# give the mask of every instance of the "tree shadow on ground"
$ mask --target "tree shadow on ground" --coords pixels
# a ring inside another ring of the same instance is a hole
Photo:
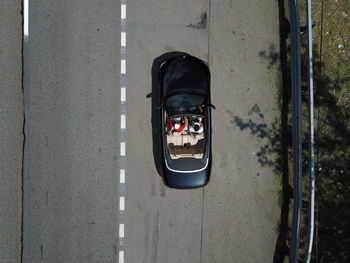
[[[289,120],[289,113],[291,94],[290,86],[291,80],[288,54],[290,53],[290,47],[288,44],[288,39],[290,31],[290,25],[286,16],[285,0],[278,0],[279,20],[279,51],[273,44],[268,51],[262,51],[258,54],[261,58],[268,62],[268,69],[277,64],[281,73],[281,78],[278,83],[277,92],[278,103],[280,108],[280,114],[279,119],[275,121],[270,129],[271,152],[275,154],[276,158],[273,164],[275,173],[281,177],[282,194],[280,218],[279,223],[279,231],[275,246],[275,251],[273,261],[275,263],[280,263],[284,262],[290,251],[289,242],[290,237],[289,228],[290,204],[293,197],[293,191],[289,181],[290,168],[289,163],[292,141],[291,126]]]
[[[268,63],[268,69],[278,65],[281,72],[281,78],[278,89],[278,93],[280,112],[280,116],[270,125],[266,124],[263,114],[257,104],[253,105],[248,114],[258,121],[248,120],[244,120],[238,116],[233,115],[233,112],[227,111],[231,118],[231,122],[239,127],[242,131],[246,130],[259,139],[266,139],[268,143],[262,144],[256,154],[258,163],[263,167],[272,167],[277,175],[281,177],[282,192],[281,209],[279,224],[279,231],[275,247],[275,252],[273,260],[274,263],[281,263],[285,261],[285,258],[289,256],[289,215],[290,205],[293,195],[293,190],[289,183],[289,161],[292,142],[291,127],[288,118],[291,94],[290,85],[291,81],[290,76],[290,70],[288,64],[288,53],[290,48],[287,44],[287,40],[289,32],[289,24],[285,16],[284,1],[278,0],[279,10],[279,24],[280,40],[279,51],[274,44],[270,46],[269,50],[264,50],[259,53],[259,56]]]
[[[227,111],[231,119],[231,123],[238,127],[242,131],[246,131],[258,138],[265,141],[260,146],[255,155],[256,155],[257,160],[262,167],[272,167],[275,173],[281,176],[282,180],[282,198],[279,230],[278,237],[275,248],[274,262],[284,262],[284,258],[289,254],[288,239],[288,221],[290,200],[292,197],[293,192],[289,182],[288,158],[289,150],[291,147],[291,141],[290,127],[287,122],[287,119],[283,124],[280,118],[275,119],[272,124],[267,124],[264,119],[264,115],[260,110],[258,104],[254,104],[250,111],[247,113],[252,117],[247,120],[245,120],[238,116],[234,115],[231,111]]]
[[[278,118],[269,126],[265,121],[264,116],[259,107],[258,104],[254,104],[250,111],[249,110],[248,115],[252,117],[254,121],[250,118],[247,121],[238,116],[235,116],[232,112],[228,110],[227,112],[230,116],[232,124],[236,125],[242,131],[249,131],[253,136],[266,141],[266,143],[261,144],[259,149],[256,154],[257,160],[262,167],[276,167],[276,162],[278,161],[275,156],[281,146],[281,139],[282,141],[280,125]]]
[[[260,58],[266,62],[268,69],[278,66],[280,73],[280,78],[277,89],[277,102],[280,109],[280,114],[271,125],[267,125],[264,120],[264,117],[260,111],[258,105],[254,105],[250,113],[255,115],[254,118],[259,120],[254,122],[252,120],[244,121],[239,116],[232,116],[232,122],[238,126],[242,130],[247,130],[253,135],[262,139],[266,139],[269,143],[262,145],[256,155],[261,166],[267,166],[272,167],[281,180],[281,211],[280,213],[278,234],[275,246],[275,251],[273,261],[275,263],[284,263],[290,252],[290,228],[289,224],[290,212],[290,207],[293,196],[293,190],[289,182],[291,151],[292,141],[291,124],[289,119],[290,115],[291,85],[291,81],[289,61],[290,47],[288,43],[288,39],[290,31],[290,26],[286,15],[285,0],[278,0],[279,18],[279,51],[273,43],[268,50],[262,50],[259,54]]]

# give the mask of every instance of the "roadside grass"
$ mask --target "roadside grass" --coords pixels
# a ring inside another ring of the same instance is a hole
[[[275,103],[278,107],[281,112],[282,107],[283,93],[283,84],[282,73],[280,67],[278,67],[278,68],[276,71],[275,85],[276,89],[275,94]]]
[[[319,121],[317,138],[318,142],[318,197],[319,218],[318,222],[319,230],[319,259],[325,262],[350,262],[350,256],[350,216],[350,212],[348,207],[350,195],[350,83],[350,1],[346,0],[323,0],[323,28],[315,31],[315,46],[319,48],[320,60],[318,75],[318,89],[317,93],[318,117]],[[314,5],[321,11],[315,14],[315,19],[322,20],[322,2],[318,0]]]
[[[350,245],[350,211],[347,204],[350,199],[350,74],[350,0],[313,0],[313,20],[315,24],[313,32],[315,126],[316,182],[316,191],[317,211],[316,216],[317,228],[313,252],[313,259],[317,257],[320,262],[350,262],[350,253],[348,249]],[[279,205],[281,209],[281,220],[275,229],[280,234],[276,246],[274,262],[284,262],[287,258],[290,245],[293,201],[290,190],[285,184],[293,185],[293,177],[291,143],[291,114],[292,110],[290,100],[290,44],[288,18],[288,6],[287,1],[279,0],[280,16],[280,68],[275,80],[276,88],[276,105],[281,109],[281,116],[279,132],[280,143],[276,143],[273,150],[277,155],[274,165],[276,173],[280,178],[282,189],[278,194]],[[303,150],[303,200],[308,201],[309,185],[308,152],[308,128],[309,124],[307,78],[307,56],[306,49],[307,33],[301,37],[302,45],[302,82]],[[305,258],[307,239],[308,220],[307,209],[303,209],[302,223],[301,259]],[[301,27],[306,26],[306,1],[300,1],[300,17]],[[267,58],[266,51],[261,54]]]
[[[322,60],[325,65],[322,70],[323,74],[330,77],[333,81],[350,77],[350,30],[350,1],[346,0],[323,0],[323,27],[321,33],[321,28],[318,27],[314,34],[314,44],[320,49],[321,41],[322,36]],[[350,82],[342,84],[339,91],[334,94],[339,98],[342,97],[338,104],[342,105],[349,104],[350,100],[349,101],[350,96],[343,97],[341,96],[345,91],[349,92],[350,86]],[[315,10],[320,11],[315,13],[314,19],[317,21],[321,21],[322,17],[322,0],[314,0]]]
[[[315,255],[322,262],[350,262],[350,253],[347,248],[350,247],[350,213],[348,207],[348,201],[350,197],[350,82],[350,0],[322,0],[313,0],[313,20],[316,24],[313,30],[315,113],[316,170],[317,190],[316,195],[318,215],[317,249],[314,249]],[[308,200],[309,179],[308,162],[308,110],[307,105],[308,95],[306,83],[307,77],[304,73],[302,77],[303,103],[303,125],[304,145],[303,180],[304,200]],[[305,210],[303,222],[301,252],[306,253],[307,215]],[[306,35],[302,39],[302,71],[306,73]],[[305,0],[301,4],[301,25],[305,25],[306,18]]]
[[[322,0],[313,0],[313,20],[315,24],[313,31],[314,64],[315,126],[316,173],[317,227],[314,254],[321,262],[350,262],[350,214],[347,203],[350,198],[350,67],[349,49],[350,45],[350,0]],[[261,120],[254,123],[244,121],[237,116],[233,116],[233,122],[254,135],[264,135],[270,143],[263,146],[257,154],[258,160],[262,166],[267,165],[273,167],[276,177],[279,181],[282,189],[275,192],[281,211],[281,215],[273,230],[278,233],[274,258],[274,262],[285,262],[289,255],[293,205],[293,165],[291,128],[292,118],[290,68],[290,44],[288,18],[287,1],[279,0],[280,22],[280,40],[279,51],[272,44],[269,50],[262,50],[259,55],[268,62],[268,68],[273,67],[277,72],[273,79],[275,86],[275,102],[282,114],[269,127]],[[308,97],[306,68],[307,64],[306,49],[307,33],[301,37],[302,45],[302,81],[303,149],[303,200],[308,200],[309,181],[308,160]],[[301,259],[305,258],[307,239],[307,228],[308,224],[307,209],[304,209],[302,220],[302,236],[300,253]],[[306,26],[306,1],[300,1],[301,26]],[[251,111],[259,117],[259,111]]]

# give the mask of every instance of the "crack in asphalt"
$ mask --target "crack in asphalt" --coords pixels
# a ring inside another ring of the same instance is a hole
[[[201,224],[200,243],[200,258],[199,263],[203,262],[202,261],[202,256],[203,238],[203,230],[204,212],[204,200],[205,188],[203,188],[202,193],[202,207]],[[208,11],[207,22],[208,34],[208,38],[207,61],[207,62],[209,66],[210,56],[210,31],[211,13],[211,0],[208,0]]]
[[[23,234],[24,226],[23,228],[24,222],[24,189],[23,184],[24,180],[24,155],[26,139],[25,128],[26,121],[25,114],[25,110],[24,89],[24,40],[25,42],[24,35],[24,1],[22,0],[21,5],[22,26],[22,30],[21,51],[21,64],[22,62],[21,68],[22,72],[21,73],[21,83],[22,93],[23,117],[22,132],[23,136],[22,147],[21,178],[21,235],[20,262],[23,262],[23,247],[24,241]]]
[[[203,187],[202,194],[202,209],[201,222],[201,226],[200,243],[200,260],[199,262],[201,263],[202,261],[202,254],[203,238],[203,229],[204,213],[204,189]]]

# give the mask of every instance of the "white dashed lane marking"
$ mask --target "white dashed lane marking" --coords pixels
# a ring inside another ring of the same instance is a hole
[[[117,262],[121,263],[124,263],[124,251],[119,251],[119,261]]]
[[[122,87],[121,90],[121,102],[125,102],[126,100],[126,88]]]
[[[24,0],[23,3],[23,33],[26,38],[29,36],[29,0]]]
[[[126,74],[126,60],[121,60],[121,74]]]
[[[126,214],[125,207],[127,191],[126,185],[127,167],[126,145],[127,139],[126,119],[127,117],[127,98],[126,94],[127,82],[127,69],[126,60],[127,56],[126,53],[127,49],[126,34],[126,0],[120,0],[120,5],[121,9],[120,14],[120,70],[119,78],[120,96],[120,103],[119,107],[120,111],[120,156],[118,161],[119,173],[119,184],[118,188],[119,204],[119,209],[117,212],[117,229],[118,233],[116,234],[117,238],[118,258],[118,263],[124,263],[125,258],[124,253],[126,251],[125,240],[125,236]]]
[[[126,4],[122,4],[121,7],[121,19],[126,19]]]
[[[121,32],[121,46],[124,47],[126,46],[126,33],[125,32]]]
[[[126,115],[122,114],[121,117],[121,129],[125,129],[126,127]]]
[[[126,152],[126,143],[125,142],[121,142],[120,145],[120,154],[121,156],[125,156]]]
[[[119,238],[124,238],[124,224],[119,224]]]
[[[125,183],[125,170],[124,169],[120,169],[120,183],[123,184]]]
[[[120,197],[119,204],[119,209],[120,211],[124,211],[125,209],[125,197]]]

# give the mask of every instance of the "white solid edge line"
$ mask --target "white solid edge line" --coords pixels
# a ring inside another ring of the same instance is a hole
[[[120,197],[119,204],[119,209],[120,211],[124,211],[125,209],[125,197]]]
[[[121,101],[124,102],[126,101],[126,88],[122,87],[121,90]]]
[[[120,263],[124,263],[124,251],[119,251],[119,258],[118,262]]]
[[[121,60],[121,74],[126,74],[126,60]]]
[[[120,169],[120,183],[125,183],[125,170],[124,169]]]
[[[124,115],[121,115],[121,129],[125,129],[126,127],[126,115],[122,114]]]
[[[119,238],[124,238],[124,224],[119,224]]]
[[[126,146],[125,148],[126,144],[125,142],[121,142],[120,145],[120,154],[121,156],[125,156],[126,148],[125,150]]]
[[[121,46],[125,47],[126,45],[126,33],[125,32],[121,32]]]
[[[24,0],[23,5],[23,25],[24,23],[23,28],[23,33],[25,37],[28,37],[29,35],[29,0]]]
[[[123,4],[121,6],[121,19],[126,19],[126,6],[127,5]]]

